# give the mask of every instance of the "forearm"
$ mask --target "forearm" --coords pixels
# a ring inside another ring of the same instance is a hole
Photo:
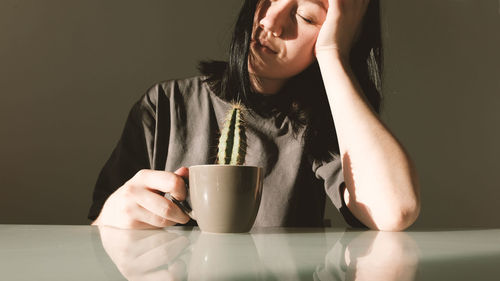
[[[335,125],[342,159],[343,171],[347,189],[345,195],[347,205],[354,215],[372,229],[394,230],[403,229],[413,223],[419,213],[419,193],[416,173],[409,157],[402,146],[389,131],[369,105],[346,60],[339,57],[333,52],[325,53],[317,55]]]

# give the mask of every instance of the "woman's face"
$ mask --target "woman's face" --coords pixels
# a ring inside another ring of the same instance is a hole
[[[249,73],[261,78],[270,79],[287,79],[292,77],[306,69],[314,60],[314,48],[317,36],[324,20],[325,20],[328,4],[328,0],[260,0],[255,13],[249,56]]]

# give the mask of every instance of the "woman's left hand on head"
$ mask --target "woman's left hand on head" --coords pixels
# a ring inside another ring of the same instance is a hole
[[[344,58],[348,58],[352,45],[356,40],[361,28],[363,17],[367,9],[370,0],[328,0],[328,8],[326,18],[322,25],[316,41],[315,48],[316,57],[317,55],[323,52],[335,52],[340,56]]]

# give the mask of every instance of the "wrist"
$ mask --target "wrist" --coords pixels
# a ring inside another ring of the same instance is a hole
[[[316,58],[320,67],[332,67],[339,68],[343,69],[347,71],[350,67],[350,61],[349,56],[338,52],[332,51],[323,50],[316,53]]]
[[[335,46],[326,46],[322,47],[317,47],[315,50],[315,55],[318,60],[322,58],[336,59],[337,60],[343,63],[348,62],[350,57],[349,54],[350,52],[343,51],[337,47]]]

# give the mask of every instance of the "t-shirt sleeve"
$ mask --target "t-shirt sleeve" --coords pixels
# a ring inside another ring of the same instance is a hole
[[[98,216],[107,198],[117,189],[136,174],[140,169],[151,169],[153,164],[153,159],[156,103],[157,91],[158,86],[150,88],[147,93],[134,105],[130,111],[121,136],[109,159],[107,161],[101,171],[96,182],[93,194],[93,201],[88,214],[89,220],[95,220]]]
[[[336,208],[342,215],[347,224],[348,224],[352,227],[361,228],[368,228],[354,216],[347,206],[344,200],[345,181],[344,180],[342,167],[340,157],[335,155],[332,160],[328,162],[321,161],[313,161],[313,169],[317,178],[323,180],[326,193]]]

